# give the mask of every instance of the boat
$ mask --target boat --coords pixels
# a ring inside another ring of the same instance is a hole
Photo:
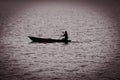
[[[40,38],[36,37],[28,36],[32,41],[32,42],[43,43],[67,43],[72,41],[70,40],[61,39],[57,39],[45,38]]]

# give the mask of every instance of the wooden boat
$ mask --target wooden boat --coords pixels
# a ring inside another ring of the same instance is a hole
[[[58,39],[45,38],[40,38],[28,36],[32,41],[32,42],[45,43],[67,43],[72,41],[70,40]]]

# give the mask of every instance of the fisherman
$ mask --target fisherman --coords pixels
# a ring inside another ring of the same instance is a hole
[[[64,37],[62,40],[68,41],[68,35],[67,31],[65,31],[62,36]]]

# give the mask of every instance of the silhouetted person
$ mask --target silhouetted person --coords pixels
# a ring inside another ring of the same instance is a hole
[[[67,43],[68,39],[68,34],[66,30],[62,36],[65,37],[61,40],[65,40]]]

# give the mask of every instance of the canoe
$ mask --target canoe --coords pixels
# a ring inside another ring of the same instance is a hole
[[[67,43],[72,41],[70,40],[58,39],[45,38],[40,38],[28,36],[32,41],[32,42],[45,43]]]

